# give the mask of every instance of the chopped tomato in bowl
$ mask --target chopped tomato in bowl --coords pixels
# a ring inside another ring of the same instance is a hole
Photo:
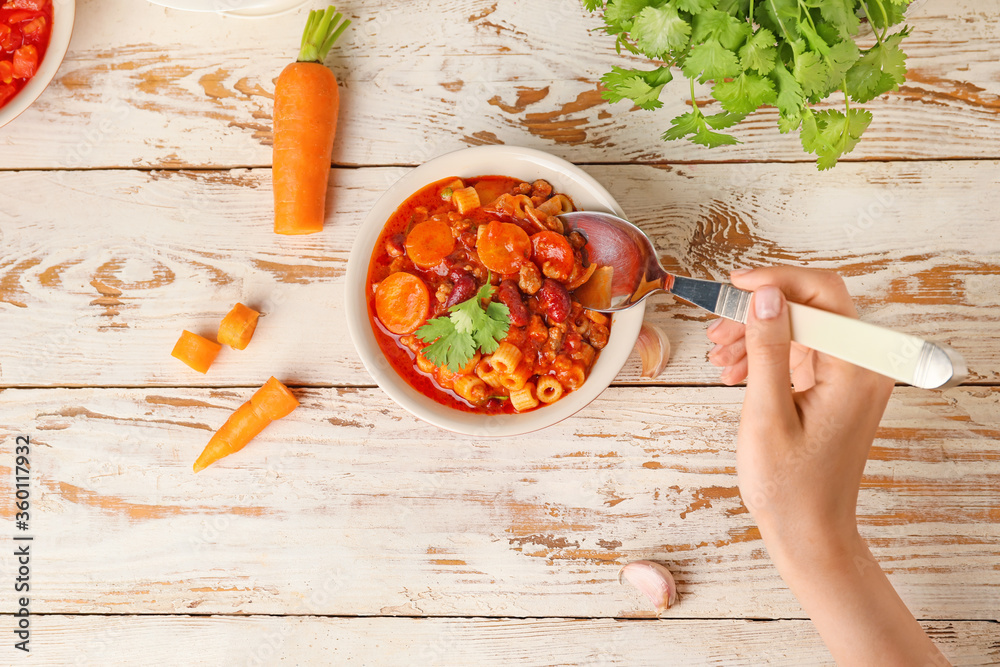
[[[0,126],[4,125],[22,112],[38,97],[54,76],[69,44],[75,13],[74,0],[60,0],[56,3],[51,0],[0,0]]]

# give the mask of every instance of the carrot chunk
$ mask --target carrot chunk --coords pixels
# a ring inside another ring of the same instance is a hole
[[[390,332],[397,334],[408,334],[413,332],[425,322],[429,314],[430,298],[428,289],[423,280],[412,274],[400,271],[390,275],[379,283],[375,296],[376,313],[379,319]]]
[[[442,220],[431,219],[414,226],[407,236],[405,243],[407,254],[416,267],[428,269],[438,265],[454,250],[455,241],[448,223]]]
[[[271,422],[289,414],[299,403],[288,389],[277,378],[271,377],[250,399],[239,407],[213,436],[192,467],[196,473],[222,458],[242,449]]]
[[[271,421],[282,418],[290,413],[298,406],[299,402],[288,388],[272,376],[252,397],[250,401],[259,414]]]
[[[483,265],[491,271],[506,275],[517,273],[523,263],[530,258],[532,250],[532,244],[528,234],[517,225],[512,223],[505,223],[494,220],[487,224],[481,233],[477,246],[479,257]]]
[[[171,355],[183,362],[193,369],[201,373],[206,373],[221,349],[220,345],[192,332],[184,330],[173,349]]]
[[[257,325],[260,313],[248,307],[241,303],[237,303],[228,314],[224,317],[220,323],[217,339],[220,344],[229,345],[232,349],[244,350],[250,341]]]

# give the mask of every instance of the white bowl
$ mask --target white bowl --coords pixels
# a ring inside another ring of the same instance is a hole
[[[37,72],[19,92],[4,106],[0,108],[0,128],[17,117],[37,99],[54,77],[65,55],[72,35],[75,18],[75,0],[53,0],[53,22],[49,45]]]
[[[477,436],[514,436],[542,429],[569,417],[590,403],[611,383],[623,366],[635,344],[644,317],[644,303],[614,315],[609,343],[602,352],[582,387],[554,403],[523,414],[485,415],[469,413],[447,407],[420,393],[399,376],[385,358],[374,336],[369,318],[366,294],[367,274],[374,246],[388,219],[408,197],[425,185],[449,176],[505,175],[529,181],[541,178],[550,182],[555,191],[570,195],[579,209],[606,211],[624,217],[622,208],[597,181],[575,165],[540,151],[512,146],[484,146],[465,149],[437,157],[409,172],[386,191],[363,221],[349,259],[346,278],[346,308],[348,328],[362,361],[379,386],[402,407],[417,417],[446,430]]]

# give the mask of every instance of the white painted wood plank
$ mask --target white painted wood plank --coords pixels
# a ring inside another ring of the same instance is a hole
[[[0,386],[49,385],[254,385],[271,373],[302,384],[372,385],[343,326],[343,274],[358,225],[374,202],[405,168],[337,169],[332,175],[330,215],[324,233],[303,237],[282,237],[272,234],[269,170],[190,172],[140,170],[0,173],[0,190],[23,193],[0,212]],[[967,357],[974,382],[1000,381],[1000,233],[992,199],[982,196],[996,186],[1000,162],[851,164],[818,179],[809,165],[712,165],[671,167],[593,166],[587,169],[615,195],[633,219],[652,235],[670,267],[686,275],[724,279],[730,269],[776,263],[802,264],[844,272],[866,320],[951,344]],[[673,360],[658,381],[675,384],[716,382],[716,370],[705,361],[710,345],[703,336],[708,313],[656,296],[646,312],[673,340]],[[267,313],[247,351],[224,350],[206,377],[192,371],[169,355],[182,328],[213,336],[220,318],[239,300]],[[639,379],[634,357],[618,379],[627,382]]]
[[[142,647],[142,664],[150,666],[184,664],[245,665],[331,665],[377,664],[386,666],[435,665],[583,665],[587,666],[734,665],[830,665],[834,663],[809,621],[686,620],[632,621],[569,619],[394,619],[383,618],[241,617],[46,616],[33,618],[32,660],[37,665],[135,665],[137,647]],[[939,621],[922,623],[954,666],[991,665],[1000,660],[996,623]]]
[[[417,164],[431,156],[471,144],[499,142],[548,149],[574,161],[664,161],[807,160],[795,135],[779,135],[773,109],[755,116],[736,134],[745,144],[712,151],[683,142],[663,143],[656,138],[687,105],[687,82],[678,78],[666,88],[661,111],[631,110],[627,102],[611,106],[601,100],[597,81],[612,65],[629,66],[629,58],[614,54],[613,39],[600,31],[601,19],[587,14],[577,0],[557,0],[540,5],[509,0],[435,0],[416,7],[410,3],[338,3],[355,22],[329,60],[342,84],[340,131],[333,160],[340,165]],[[130,166],[269,166],[273,79],[295,55],[306,9],[263,22],[174,11],[134,0],[80,0],[73,43],[55,82],[28,112],[0,132],[0,169]],[[995,54],[1000,47],[1000,0],[930,0],[913,13],[914,34],[906,41],[910,79],[900,91],[868,104],[876,119],[851,159],[899,159],[1000,156],[1000,78]],[[697,94],[706,103],[710,92],[706,85]]]
[[[190,466],[212,433],[253,390],[165,389],[8,389],[0,393],[0,441],[11,444],[18,433],[32,437],[34,569],[32,601],[34,613],[189,613],[486,616],[649,617],[648,601],[615,579],[621,564],[646,557],[666,563],[677,577],[681,600],[668,617],[797,618],[803,612],[775,571],[737,493],[734,442],[743,390],[736,388],[612,388],[580,414],[535,436],[490,441],[456,436],[415,421],[374,388],[297,390],[303,405],[240,452],[195,476]],[[860,529],[906,602],[921,619],[995,619],[1000,578],[999,454],[1000,388],[978,387],[937,393],[897,388],[869,462],[859,501]],[[11,459],[0,461],[0,495],[11,496]],[[9,596],[1,611],[12,612]]]

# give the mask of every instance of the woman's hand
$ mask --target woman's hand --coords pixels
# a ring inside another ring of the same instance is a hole
[[[857,532],[856,515],[857,496],[868,453],[893,388],[893,380],[792,343],[786,299],[855,318],[857,314],[843,281],[836,274],[799,268],[779,267],[732,273],[733,285],[754,292],[746,326],[723,319],[710,326],[708,338],[717,344],[708,359],[714,364],[726,367],[721,378],[729,385],[748,380],[737,441],[737,469],[741,496],[760,529],[764,541],[781,574],[813,620],[835,658],[845,664],[947,664],[895,592]]]

